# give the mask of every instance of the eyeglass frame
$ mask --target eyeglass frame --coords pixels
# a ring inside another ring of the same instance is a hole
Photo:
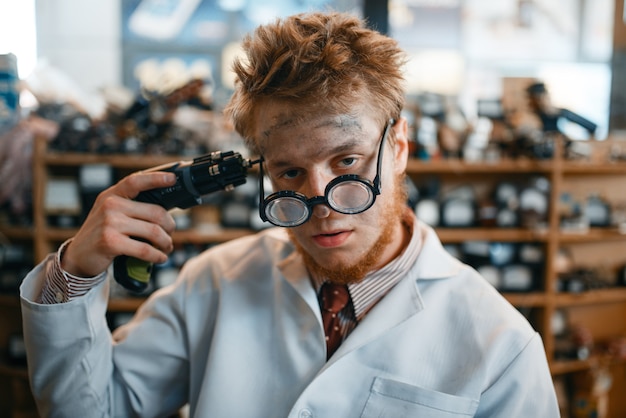
[[[302,193],[291,190],[281,190],[273,193],[265,198],[264,185],[263,156],[259,161],[259,214],[263,222],[269,222],[275,226],[284,227],[295,227],[300,226],[309,221],[313,213],[313,208],[319,204],[324,204],[336,212],[344,214],[357,214],[365,212],[373,206],[379,194],[380,196],[381,170],[384,148],[389,131],[395,124],[395,119],[390,118],[386,124],[383,133],[381,137],[378,151],[376,175],[373,181],[360,176],[356,174],[345,174],[336,177],[327,184],[325,188],[324,195],[320,195],[309,198]],[[337,209],[331,205],[328,197],[331,190],[339,184],[347,181],[352,181],[361,183],[367,186],[372,192],[372,198],[370,203],[365,207],[357,211],[351,212],[344,212]],[[265,212],[269,203],[283,197],[291,197],[301,201],[305,204],[308,211],[307,217],[298,224],[290,225],[279,225],[269,219]]]

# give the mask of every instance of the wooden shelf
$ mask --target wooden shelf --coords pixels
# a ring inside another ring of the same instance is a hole
[[[550,368],[553,375],[559,375],[590,370],[598,366],[601,362],[613,365],[618,365],[626,363],[626,360],[613,358],[609,359],[605,359],[599,355],[595,354],[585,360],[557,360],[551,363],[550,364]]]
[[[17,293],[15,294],[0,294],[0,304],[1,306],[18,308],[20,307],[20,300],[18,295]]]
[[[542,230],[536,230],[517,228],[453,228],[437,227],[435,229],[440,239],[443,243],[458,243],[466,241],[476,241],[474,240],[487,241],[516,242],[546,241],[548,237],[548,231],[544,229]]]
[[[28,373],[26,366],[23,366],[7,364],[3,359],[0,363],[0,375],[27,380],[29,378]]]
[[[622,162],[593,163],[586,162],[563,162],[562,168],[563,174],[567,175],[570,174],[598,175],[619,174],[617,175],[626,174],[626,163]]]
[[[560,375],[570,373],[583,371],[588,370],[592,367],[593,363],[591,360],[558,360],[550,363],[550,369],[553,375]]]
[[[42,156],[42,162],[47,165],[52,166],[81,166],[87,164],[107,164],[117,168],[132,169],[140,170],[153,167],[164,164],[184,160],[179,156],[155,155],[148,156],[144,155],[101,154],[79,153],[63,153],[51,151]]]
[[[18,239],[23,240],[32,239],[34,234],[34,227],[16,227],[2,224],[0,227],[0,235],[4,235],[8,239]]]
[[[616,228],[591,228],[586,231],[580,233],[576,232],[568,232],[560,231],[558,240],[562,243],[582,243],[626,240],[626,233],[623,232]]]
[[[175,231],[173,235],[174,241],[180,243],[218,243],[223,242],[251,234],[253,231],[248,229],[228,228],[219,228],[202,230],[203,229],[194,229]],[[77,229],[73,228],[48,228],[45,233],[46,240],[59,242],[67,240],[76,234]]]
[[[112,312],[132,312],[136,311],[139,307],[146,299],[142,297],[129,297],[121,298],[117,297],[115,298],[110,298],[108,305],[108,310]]]
[[[522,158],[524,159],[504,159],[492,162],[479,162],[473,163],[455,159],[421,160],[413,159],[409,160],[406,171],[410,174],[430,173],[437,174],[463,174],[474,173],[478,174],[497,173],[509,173],[513,174],[522,173],[550,173],[553,169],[551,160],[534,160]]]
[[[515,306],[520,307],[545,307],[547,302],[547,295],[543,292],[529,292],[525,293],[503,293],[503,295],[509,302]]]
[[[587,291],[579,293],[557,293],[555,296],[555,303],[557,307],[577,306],[598,304],[615,303],[621,303],[626,302],[626,288],[622,287],[614,287],[610,288]]]
[[[74,228],[60,228],[48,227],[44,234],[46,241],[54,241],[59,242],[64,241],[74,236],[78,229]]]

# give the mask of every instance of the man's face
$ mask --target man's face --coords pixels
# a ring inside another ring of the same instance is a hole
[[[357,112],[358,116],[346,115],[315,114],[307,115],[305,110],[296,114],[293,108],[283,104],[272,103],[264,106],[257,116],[257,129],[255,135],[263,154],[265,170],[272,183],[273,191],[292,190],[310,197],[323,195],[327,184],[336,177],[345,174],[356,174],[372,181],[376,174],[377,153],[384,126],[365,111]],[[409,238],[401,222],[401,215],[406,206],[399,180],[405,168],[408,149],[406,122],[401,119],[393,126],[395,145],[391,146],[389,137],[383,151],[383,158],[381,170],[381,193],[372,207],[365,212],[355,215],[341,214],[324,205],[316,205],[309,221],[300,226],[288,229],[293,241],[303,255],[308,268],[339,282],[359,281],[369,270],[382,267],[400,253]]]

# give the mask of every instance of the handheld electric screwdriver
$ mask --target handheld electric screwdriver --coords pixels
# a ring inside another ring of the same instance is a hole
[[[217,191],[229,191],[246,182],[247,170],[253,165],[259,162],[243,158],[238,152],[230,151],[223,152],[218,151],[187,161],[182,161],[163,165],[151,168],[145,171],[161,171],[172,172],[176,174],[176,183],[168,187],[149,190],[140,193],[134,200],[149,203],[157,204],[168,210],[175,208],[185,209],[202,203],[202,197]],[[130,291],[141,292],[147,288],[152,272],[153,263],[123,255],[115,258],[113,263],[115,280]]]

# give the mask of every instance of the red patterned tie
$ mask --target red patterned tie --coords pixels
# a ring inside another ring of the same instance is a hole
[[[331,357],[342,341],[342,335],[340,329],[339,318],[338,313],[347,305],[349,298],[349,294],[347,286],[328,283],[324,283],[321,289],[321,299],[322,315],[327,346],[327,360]]]

